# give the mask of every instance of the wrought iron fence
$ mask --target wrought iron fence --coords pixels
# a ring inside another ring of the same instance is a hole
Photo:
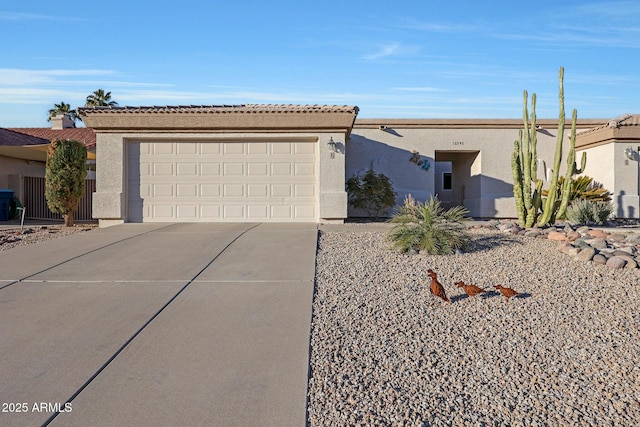
[[[24,200],[21,201],[26,208],[26,218],[35,219],[62,220],[61,215],[51,212],[47,205],[45,197],[45,177],[23,177],[24,189]],[[79,202],[78,208],[74,214],[74,221],[95,221],[92,217],[92,195],[96,188],[96,184],[95,179],[87,179],[85,182],[85,191],[83,196]]]

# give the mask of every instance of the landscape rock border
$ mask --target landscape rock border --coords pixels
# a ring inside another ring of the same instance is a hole
[[[592,263],[615,269],[624,268],[640,268],[640,230],[634,231],[627,229],[615,227],[604,229],[581,225],[577,226],[569,223],[560,223],[544,228],[523,228],[514,220],[496,220],[482,224],[474,225],[469,228],[482,228],[498,230],[507,233],[515,234],[530,238],[554,240],[558,243],[558,250],[570,256],[576,261]]]

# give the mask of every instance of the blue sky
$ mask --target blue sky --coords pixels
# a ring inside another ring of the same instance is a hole
[[[87,95],[102,87],[121,105],[207,105],[256,103],[332,104],[360,106],[360,118],[519,118],[522,113],[522,90],[538,93],[538,117],[557,118],[558,68],[565,66],[565,103],[568,114],[575,107],[582,118],[610,118],[626,113],[640,113],[640,1],[590,1],[578,0],[523,2],[505,1],[332,1],[177,1],[156,0],[152,2],[129,0],[52,2],[48,0],[0,1],[0,127],[47,126],[47,111],[62,100],[74,107],[83,106]]]

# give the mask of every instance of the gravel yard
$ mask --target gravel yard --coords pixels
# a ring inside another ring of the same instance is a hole
[[[36,243],[51,239],[68,235],[80,232],[87,231],[97,228],[97,224],[77,224],[72,227],[65,227],[62,225],[55,224],[51,225],[25,226],[21,231],[19,225],[15,227],[0,229],[0,251],[6,250],[18,246]]]
[[[640,426],[640,269],[612,269],[599,265],[575,261],[557,250],[556,242],[482,230],[472,230],[473,244],[464,254],[447,256],[402,255],[389,251],[384,231],[360,231],[354,226],[353,231],[320,233],[312,323],[309,396],[309,422],[311,426],[376,425],[439,426]],[[452,284],[459,280],[487,288],[500,283],[524,294],[508,301],[496,291],[470,298]],[[448,304],[429,293],[428,267],[436,271],[452,302]]]

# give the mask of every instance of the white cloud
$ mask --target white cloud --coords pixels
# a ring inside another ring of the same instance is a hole
[[[65,21],[80,21],[83,19],[67,16],[61,16],[47,15],[28,13],[17,12],[7,11],[0,11],[0,20],[9,21],[32,21],[36,20]]]
[[[111,70],[87,69],[83,70],[66,70],[62,69],[42,70],[17,69],[9,68],[0,68],[0,85],[5,86],[16,86],[39,85],[54,84],[58,82],[68,84],[70,78],[85,77],[90,76],[94,77],[114,75],[116,73]]]
[[[398,43],[393,43],[385,45],[379,47],[377,51],[371,54],[364,55],[363,58],[367,60],[375,60],[391,56],[397,54],[400,50],[402,46]]]

